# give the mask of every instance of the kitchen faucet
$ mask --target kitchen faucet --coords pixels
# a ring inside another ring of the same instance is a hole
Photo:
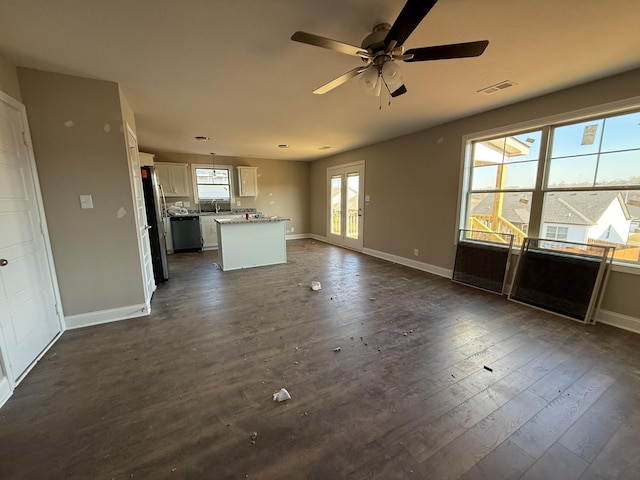
[[[215,211],[215,213],[219,213],[220,208],[217,201],[216,200],[212,200],[212,206],[214,207]]]

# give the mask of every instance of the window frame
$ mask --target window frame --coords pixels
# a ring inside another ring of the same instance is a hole
[[[191,164],[191,169],[194,198],[194,203],[199,204],[203,202],[205,203],[221,199],[207,198],[200,198],[198,191],[198,185],[200,185],[197,181],[196,169],[226,170],[228,171],[229,185],[229,203],[235,203],[234,187],[233,167],[228,165],[197,164]],[[225,202],[227,200],[220,200]]]
[[[542,213],[544,197],[547,192],[580,191],[593,191],[628,190],[635,191],[640,190],[639,186],[606,186],[554,188],[547,187],[548,168],[545,167],[550,160],[551,152],[551,129],[566,125],[633,113],[640,112],[640,96],[623,100],[558,114],[489,130],[467,134],[462,137],[461,162],[456,222],[457,228],[454,234],[454,245],[458,240],[458,229],[467,228],[465,223],[468,218],[467,206],[467,198],[471,189],[471,171],[473,167],[473,143],[497,138],[517,135],[536,130],[542,130],[541,146],[535,187],[532,189],[498,190],[502,192],[519,192],[532,191],[532,197],[528,233],[532,237],[542,238]],[[614,259],[613,270],[640,275],[640,266],[628,263],[620,263]],[[519,253],[519,249],[515,249],[515,253]]]

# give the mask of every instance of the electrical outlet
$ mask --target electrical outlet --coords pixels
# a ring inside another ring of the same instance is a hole
[[[414,256],[418,256],[419,254],[419,250],[420,249],[416,248],[414,250]]]
[[[294,227],[290,227],[292,228],[290,230],[292,234],[294,231]]]

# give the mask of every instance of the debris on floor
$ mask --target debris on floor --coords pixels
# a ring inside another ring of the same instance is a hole
[[[255,432],[252,432],[250,436],[251,440],[256,440],[256,439],[258,435],[258,433],[254,431]]]
[[[273,393],[273,401],[281,402],[292,399],[289,393],[285,388],[281,388],[281,389]]]
[[[335,352],[339,352],[341,351],[341,347],[337,347],[332,350]]]
[[[370,297],[369,299],[370,301],[374,301],[377,299],[374,297]]]
[[[321,290],[321,283],[317,281],[312,281],[310,286],[311,290],[316,291],[317,291]]]
[[[484,366],[484,369],[490,372],[493,372],[493,369],[487,366]]]

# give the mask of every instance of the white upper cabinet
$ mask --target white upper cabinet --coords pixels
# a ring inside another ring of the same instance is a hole
[[[258,195],[257,178],[257,167],[237,166],[238,174],[238,178],[239,188],[238,195],[242,197],[255,197]]]
[[[158,176],[159,182],[162,187],[166,197],[186,197],[190,195],[189,185],[190,181],[188,164],[172,163],[163,162],[163,163],[156,162],[154,165]]]

